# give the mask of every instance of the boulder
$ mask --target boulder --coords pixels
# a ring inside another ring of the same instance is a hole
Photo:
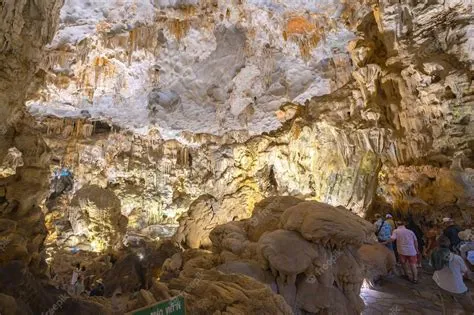
[[[280,216],[281,228],[292,231],[298,231],[305,239],[315,243],[319,243],[341,248],[348,244],[352,244],[359,246],[365,241],[371,238],[374,231],[373,225],[351,212],[340,207],[334,207],[323,203],[312,201],[298,204],[288,209]]]
[[[254,242],[258,241],[263,233],[273,231],[279,228],[280,218],[284,211],[304,201],[295,197],[285,196],[278,196],[267,198],[256,204],[252,216],[248,221],[247,231],[248,239]]]
[[[145,287],[146,285],[146,272],[145,268],[136,254],[132,253],[116,262],[112,268],[104,275],[105,297],[111,297],[116,290],[120,289],[123,294],[135,292]]]
[[[313,265],[313,260],[317,257],[318,253],[315,245],[305,240],[299,233],[285,230],[278,230],[264,234],[258,242],[258,253],[259,261],[265,266],[272,270],[273,276],[280,276],[294,284],[297,274],[307,271]]]
[[[157,301],[154,296],[150,291],[144,290],[143,289],[139,291],[138,296],[138,308],[144,307],[150,305],[155,304]]]
[[[364,276],[367,281],[370,285],[374,285],[377,280],[384,276],[387,276],[390,272],[394,270],[396,265],[396,259],[393,251],[389,249],[385,246],[378,243],[373,244],[364,244],[358,249],[358,253],[363,263],[364,267]]]
[[[17,304],[15,300],[12,296],[4,294],[0,294],[0,314],[16,314],[18,309]]]
[[[227,274],[223,274],[216,270],[205,270],[200,272],[198,277],[193,278],[182,275],[178,278],[171,281],[169,288],[177,292],[181,292],[186,298],[187,302],[186,306],[188,314],[202,315],[223,313],[228,314],[293,314],[290,307],[286,304],[282,297],[276,294],[267,286],[249,277],[243,275]]]

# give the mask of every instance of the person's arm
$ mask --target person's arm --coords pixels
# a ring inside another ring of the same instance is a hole
[[[423,255],[425,255],[426,256],[428,252],[428,249],[432,247],[432,243],[433,243],[432,237],[427,237],[427,243],[425,247],[424,246]]]
[[[474,278],[474,274],[468,269],[466,264],[464,260],[459,255],[455,255],[457,262],[459,263],[461,272],[463,276],[471,280],[473,280]]]
[[[388,241],[382,242],[382,244],[388,244],[394,242],[396,239],[396,231],[393,231],[392,235],[391,235],[390,239],[386,240]]]

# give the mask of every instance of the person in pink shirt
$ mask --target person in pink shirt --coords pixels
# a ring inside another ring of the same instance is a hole
[[[400,263],[402,264],[404,273],[404,277],[414,283],[418,283],[417,264],[418,246],[417,239],[414,233],[410,230],[405,227],[404,222],[398,221],[397,224],[398,228],[393,231],[391,238],[387,241],[385,243],[393,242],[396,241],[396,245],[399,256]],[[410,272],[411,270],[411,277],[409,276]]]

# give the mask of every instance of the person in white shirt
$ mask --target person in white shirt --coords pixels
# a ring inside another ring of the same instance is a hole
[[[451,252],[449,258],[449,264],[442,269],[434,272],[433,279],[441,290],[447,294],[455,298],[461,305],[466,313],[467,314],[474,314],[474,303],[468,289],[463,280],[463,275],[470,276],[471,275],[463,259],[458,255]],[[449,248],[450,244],[450,240],[446,237],[442,236],[438,241],[440,247]]]
[[[384,244],[390,243],[396,241],[396,245],[400,262],[402,265],[404,273],[404,277],[414,283],[418,283],[417,260],[417,256],[419,252],[418,246],[417,239],[415,235],[412,231],[407,229],[402,221],[398,221],[397,224],[398,228],[393,231],[390,239],[383,243]]]
[[[474,236],[471,229],[466,229],[466,230],[459,232],[458,235],[462,242],[462,243],[459,248],[460,256],[463,258],[467,265],[471,271],[474,267],[474,242],[473,240]]]
[[[79,276],[81,272],[80,265],[81,264],[77,263],[73,272],[70,285],[70,291],[73,292],[74,292],[74,287],[76,283],[78,280]]]

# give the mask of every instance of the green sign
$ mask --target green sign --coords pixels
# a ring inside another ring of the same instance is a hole
[[[171,299],[137,310],[136,310],[128,314],[135,315],[186,315],[185,306],[185,301],[183,296],[178,296]]]

